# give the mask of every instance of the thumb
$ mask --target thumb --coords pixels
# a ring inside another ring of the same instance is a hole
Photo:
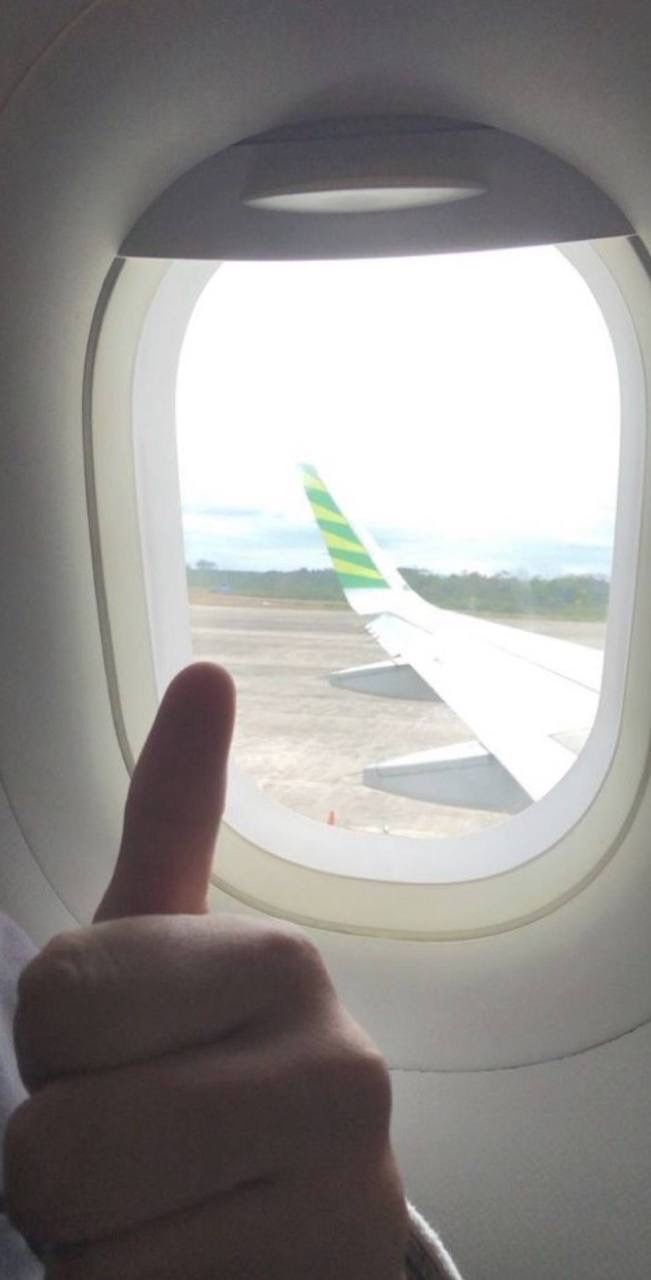
[[[134,772],[126,804],[122,841],[113,877],[95,916],[96,921],[143,914],[203,913],[205,906],[214,844],[224,806],[227,762],[234,721],[234,688],[228,672],[210,663],[196,663],[183,670],[169,685]]]

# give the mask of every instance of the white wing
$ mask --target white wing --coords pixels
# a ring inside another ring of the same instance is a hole
[[[306,491],[350,607],[368,619],[366,627],[392,661],[335,672],[331,678],[338,686],[395,697],[426,696],[428,690],[447,703],[470,728],[474,737],[469,743],[369,765],[363,776],[368,784],[420,799],[514,810],[542,797],[566,774],[594,721],[601,682],[602,654],[584,646],[455,613],[430,605],[409,588],[395,568],[387,568],[371,538],[339,508],[314,468],[304,469]]]

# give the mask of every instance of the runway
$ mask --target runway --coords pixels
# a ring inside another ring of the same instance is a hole
[[[234,754],[239,766],[255,779],[262,790],[277,801],[319,821],[334,817],[335,824],[352,829],[400,832],[416,836],[454,836],[504,821],[504,815],[467,809],[455,809],[395,797],[363,786],[361,778],[364,765],[403,754],[467,740],[475,735],[445,704],[377,698],[332,687],[327,680],[330,672],[343,667],[379,661],[385,656],[364,630],[362,620],[348,610],[298,607],[217,597],[220,602],[190,606],[194,656],[215,660],[228,668],[237,683],[238,706]],[[527,624],[531,629],[598,648],[603,646],[605,624],[538,620]]]

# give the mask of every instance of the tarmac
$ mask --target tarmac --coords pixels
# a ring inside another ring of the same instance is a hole
[[[361,782],[364,765],[404,754],[468,740],[475,735],[445,704],[380,698],[336,688],[328,682],[328,673],[344,667],[380,661],[386,656],[365,632],[363,621],[349,610],[304,607],[216,596],[216,603],[191,605],[194,656],[211,659],[227,667],[237,683],[238,710],[233,752],[238,764],[275,800],[312,818],[355,830],[388,831],[416,836],[456,836],[507,820],[505,814],[440,806],[393,796],[367,787]],[[602,648],[606,624],[534,619],[524,624],[532,630]]]

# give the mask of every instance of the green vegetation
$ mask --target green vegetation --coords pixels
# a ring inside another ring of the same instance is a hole
[[[473,614],[523,615],[591,621],[605,620],[607,614],[609,583],[604,577],[589,575],[568,575],[550,579],[538,577],[527,579],[504,573],[488,576],[473,572],[448,575],[433,574],[417,568],[401,568],[404,579],[425,599],[439,606]],[[219,569],[213,562],[200,560],[195,567],[187,566],[188,588],[206,590],[218,594],[291,601],[343,607],[345,602],[334,571],[329,569],[282,571],[246,571]]]
[[[604,577],[588,575],[568,575],[549,579],[540,577],[522,578],[505,573],[488,576],[473,572],[445,576],[408,568],[401,571],[409,584],[430,602],[461,612],[539,616],[593,621],[606,620],[610,584]]]
[[[333,570],[315,570],[301,569],[287,572],[273,570],[267,571],[221,570],[209,561],[198,561],[195,569],[187,565],[187,578],[189,588],[209,590],[218,594],[262,598],[270,600],[288,600],[309,603],[347,606]]]

